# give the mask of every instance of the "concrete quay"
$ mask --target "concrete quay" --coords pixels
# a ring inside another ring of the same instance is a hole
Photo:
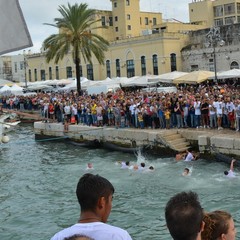
[[[124,128],[117,129],[110,127],[93,127],[78,125],[69,125],[69,129],[68,132],[64,132],[64,126],[60,123],[52,123],[34,122],[34,130],[36,139],[47,139],[51,138],[66,139],[78,145],[97,147],[104,147],[110,149],[128,152],[135,151],[140,148],[147,149],[150,151],[161,153],[171,153],[173,154],[184,151],[189,148],[193,148],[204,154],[209,154],[213,153],[211,146],[215,145],[215,149],[220,153],[232,156],[240,157],[240,133],[235,131],[227,130],[195,129],[171,129],[167,130],[155,129],[146,129]]]

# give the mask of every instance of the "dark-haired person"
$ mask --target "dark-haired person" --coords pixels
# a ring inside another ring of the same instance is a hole
[[[177,194],[170,199],[167,204],[165,208],[165,217],[167,226],[171,235],[174,240],[201,240],[201,233],[204,228],[203,216],[204,216],[203,210],[198,199],[198,195],[196,193],[189,191],[191,192],[182,192]]]
[[[80,217],[78,223],[57,233],[53,236],[51,240],[63,240],[74,235],[78,235],[78,234],[86,236],[95,240],[131,240],[131,238],[127,231],[117,227],[107,224],[106,223],[111,211],[112,207],[112,201],[114,190],[113,185],[106,179],[98,175],[87,173],[82,176],[79,181],[77,185],[76,193],[81,210]]]
[[[73,235],[73,236],[65,238],[63,239],[66,240],[93,240],[95,239],[82,235]]]
[[[230,165],[230,170],[228,171],[224,171],[224,173],[227,177],[232,178],[236,177],[235,173],[234,172],[234,162],[236,162],[235,158],[234,160],[233,158]]]

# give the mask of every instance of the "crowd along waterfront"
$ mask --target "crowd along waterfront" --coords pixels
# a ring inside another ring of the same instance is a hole
[[[55,141],[34,141],[33,125],[19,125],[15,131],[9,134],[10,140],[7,144],[1,145],[0,166],[0,240],[37,240],[49,239],[53,234],[61,229],[77,222],[79,215],[79,209],[75,193],[76,184],[80,176],[86,172],[87,163],[92,161],[94,168],[93,173],[102,175],[110,180],[117,190],[114,195],[113,208],[108,223],[127,229],[133,239],[139,240],[144,239],[154,240],[163,239],[171,239],[165,224],[164,213],[164,207],[169,198],[177,192],[192,190],[198,193],[203,207],[207,211],[219,209],[229,211],[235,219],[237,230],[240,230],[239,200],[240,194],[239,189],[240,175],[236,168],[237,178],[230,180],[225,178],[223,172],[230,167],[223,163],[205,161],[201,158],[192,165],[193,170],[191,177],[183,177],[182,173],[187,164],[183,162],[176,162],[173,157],[164,158],[160,156],[145,155],[144,153],[136,155],[110,151],[102,149],[90,149]],[[123,161],[129,160],[133,163],[145,161],[147,166],[154,165],[156,171],[149,173],[142,173],[121,169],[119,165],[116,165],[116,161]]]

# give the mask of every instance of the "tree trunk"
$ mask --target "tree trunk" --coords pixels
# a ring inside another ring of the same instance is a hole
[[[76,49],[75,56],[75,61],[76,73],[77,89],[78,95],[81,96],[82,94],[81,86],[80,71],[80,59],[78,49]]]

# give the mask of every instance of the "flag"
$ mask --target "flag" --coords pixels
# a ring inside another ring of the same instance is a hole
[[[10,52],[16,51],[22,49],[33,46],[31,38],[27,27],[25,21],[21,8],[19,4],[18,0],[0,0],[0,55]]]

